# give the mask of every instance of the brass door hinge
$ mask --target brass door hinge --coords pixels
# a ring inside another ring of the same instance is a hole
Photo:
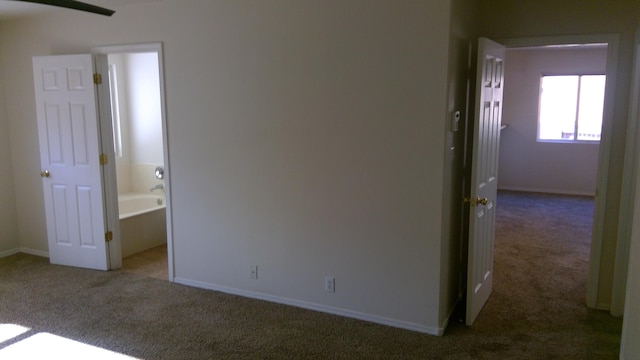
[[[113,235],[112,231],[107,231],[105,234],[105,242],[109,242],[113,240]]]
[[[94,83],[95,84],[97,85],[102,84],[102,75],[97,73],[93,75]]]
[[[106,154],[101,154],[99,157],[99,161],[100,165],[106,165],[108,162],[108,158]]]

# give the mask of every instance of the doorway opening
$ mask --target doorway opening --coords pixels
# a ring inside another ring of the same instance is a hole
[[[602,136],[599,144],[583,144],[580,149],[571,147],[570,151],[588,151],[591,163],[587,162],[572,175],[582,179],[581,188],[562,192],[574,195],[588,195],[595,196],[593,213],[586,302],[588,307],[597,308],[601,256],[603,245],[603,232],[606,192],[607,188],[613,118],[614,94],[617,65],[618,39],[616,35],[588,35],[586,36],[573,36],[538,38],[508,39],[502,41],[508,52],[513,51],[517,52],[532,49],[560,50],[579,49],[585,52],[592,51],[599,51],[604,68],[597,71],[584,69],[584,73],[602,73],[607,76],[602,126]],[[568,161],[578,156],[558,150],[563,145],[580,145],[578,144],[557,144],[549,144],[549,150],[557,151],[544,155],[537,154],[540,160],[564,158]],[[503,133],[502,143],[508,140],[508,136],[517,138],[510,140],[523,141],[524,136],[517,127],[510,125]],[[512,184],[509,190],[523,190],[528,187],[532,191],[553,193],[553,187],[542,179],[544,185],[536,187],[530,183],[520,189]],[[529,122],[528,131],[537,131],[537,118],[539,89],[528,97],[535,97],[534,120]],[[504,186],[505,177],[509,166],[501,156],[500,163],[500,179],[503,189],[510,186]],[[558,164],[555,168],[542,175],[539,179],[546,176],[546,180],[555,179],[563,180],[558,174]],[[571,67],[574,73],[581,72],[579,68],[587,64],[575,61]],[[505,98],[505,110],[513,105],[513,99]],[[508,123],[510,115],[504,113],[503,120]],[[529,174],[529,181],[541,174]],[[515,65],[507,60],[507,69]],[[539,87],[540,76],[544,74],[539,71],[537,75]],[[536,143],[536,133],[533,132],[533,142]],[[503,144],[501,144],[501,154],[504,154]],[[520,163],[528,164],[521,157]],[[548,69],[546,75],[553,74]],[[590,171],[589,175],[585,176],[585,171]],[[505,86],[510,86],[507,79]]]
[[[544,46],[506,49],[505,88],[503,112],[504,129],[501,134],[498,189],[502,190],[496,218],[496,266],[505,262],[511,263],[518,273],[525,270],[517,264],[518,256],[508,256],[515,246],[532,255],[526,260],[553,273],[564,274],[563,286],[577,289],[583,297],[586,292],[586,283],[593,224],[593,205],[596,189],[603,105],[604,80],[597,99],[584,100],[585,94],[594,93],[581,88],[582,78],[605,77],[608,47],[604,44],[584,44],[586,45]],[[525,211],[527,216],[519,217],[520,231],[515,232],[511,226],[514,215]],[[548,293],[560,279],[559,275],[547,283]],[[533,284],[538,284],[538,278],[533,276],[528,280]],[[597,108],[585,110],[586,105]],[[510,241],[503,241],[507,233]],[[590,115],[585,121],[583,113]],[[539,236],[530,236],[533,231]],[[535,250],[541,250],[537,257]],[[558,252],[562,256],[552,256]]]
[[[106,184],[117,187],[118,198],[121,254],[111,256],[122,256],[122,270],[172,281],[173,276],[171,255],[171,220],[168,167],[168,148],[166,144],[166,120],[164,104],[164,94],[161,44],[144,44],[136,45],[100,47],[93,51],[107,55],[109,70],[109,88],[110,92],[114,149],[116,161],[116,184]]]
[[[607,46],[603,44],[574,46],[549,46],[506,49],[505,88],[502,124],[506,126],[501,135],[499,188],[505,190],[572,195],[595,196],[603,112],[604,89],[607,58]],[[586,86],[590,78],[597,78],[597,92]]]

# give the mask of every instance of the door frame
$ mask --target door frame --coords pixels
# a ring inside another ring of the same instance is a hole
[[[622,194],[636,194],[636,186],[638,179],[637,162],[640,156],[638,120],[640,119],[640,29],[638,29],[635,36],[632,75],[632,83],[630,88],[629,107],[629,115],[627,125],[622,183],[621,190]],[[637,196],[622,196],[620,202],[620,218],[618,224],[618,238],[612,295],[611,313],[615,316],[623,316],[625,308],[626,291],[628,276],[630,246],[633,229],[634,210]]]
[[[593,44],[598,43],[607,44],[607,58],[606,71],[607,79],[605,91],[605,99],[603,115],[603,124],[598,159],[596,189],[589,267],[586,301],[587,307],[610,310],[610,305],[598,304],[598,295],[601,266],[601,258],[605,244],[603,240],[604,232],[604,217],[606,209],[606,203],[608,180],[608,170],[610,166],[610,157],[612,142],[612,130],[613,124],[619,48],[619,34],[594,34],[592,35],[576,35],[520,38],[500,39],[496,40],[507,48],[532,47],[578,44]],[[615,284],[623,279],[613,278],[614,289],[620,288]],[[616,263],[623,261],[616,256]],[[627,190],[623,184],[622,193]],[[628,172],[626,166],[624,171]]]
[[[143,43],[141,44],[118,45],[102,46],[92,48],[92,53],[109,55],[110,54],[135,53],[156,53],[158,58],[161,116],[165,173],[164,182],[166,211],[168,270],[168,281],[174,282],[173,232],[172,213],[171,179],[170,162],[168,139],[168,130],[166,106],[163,53],[163,48],[162,43]],[[114,240],[110,246],[110,257],[116,261],[120,261],[120,267],[122,259],[120,234],[114,234]],[[117,189],[115,172],[105,183],[105,187],[110,188],[112,192]],[[111,216],[117,210],[117,206],[107,204],[107,210]],[[113,142],[111,138],[107,140]],[[118,215],[116,212],[116,219]]]
[[[121,244],[120,239],[120,230],[119,215],[117,210],[118,200],[117,187],[107,185],[116,182],[116,167],[114,153],[114,146],[112,138],[113,130],[111,121],[106,121],[102,119],[111,119],[112,115],[110,106],[101,106],[101,105],[110,103],[110,96],[109,87],[103,83],[96,88],[98,119],[98,126],[100,130],[99,148],[102,154],[106,154],[108,159],[114,158],[102,166],[103,205],[106,228],[111,230],[113,236],[112,240],[107,243],[107,262],[109,270],[122,268],[122,259],[120,249]],[[107,55],[96,55],[91,53],[98,71],[107,71],[108,67]],[[105,73],[100,75],[104,75],[103,79],[108,78]]]

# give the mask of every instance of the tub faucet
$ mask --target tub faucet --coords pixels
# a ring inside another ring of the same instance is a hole
[[[156,190],[163,190],[164,188],[163,184],[158,184],[153,187],[151,187],[150,192],[152,192]]]

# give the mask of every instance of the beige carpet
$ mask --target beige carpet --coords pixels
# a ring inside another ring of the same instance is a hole
[[[16,324],[31,329],[25,333],[0,342],[0,357],[39,334],[48,333],[142,359],[617,359],[622,321],[605,312],[588,310],[584,305],[589,248],[589,236],[593,205],[591,199],[530,194],[501,193],[498,200],[494,292],[473,327],[466,327],[453,319],[444,337],[436,337],[316,312],[189,287],[125,271],[100,272],[50,265],[46,259],[22,254],[0,259],[0,325]],[[56,349],[50,348],[47,357],[55,358]],[[60,358],[69,358],[69,354],[62,353]]]
[[[167,245],[166,244],[135,254],[123,259],[121,271],[125,272],[154,278],[162,280],[168,280],[168,266]]]

